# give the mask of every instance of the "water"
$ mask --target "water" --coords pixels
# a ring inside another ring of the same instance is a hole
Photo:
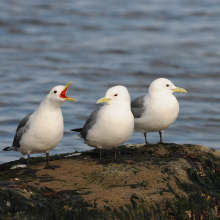
[[[183,1],[171,0],[132,1],[128,0],[113,1],[107,0],[53,1],[1,0],[0,5],[0,77],[1,81],[0,92],[0,149],[11,145],[19,121],[27,114],[34,111],[53,86],[64,85],[71,80],[75,81],[68,90],[68,95],[78,100],[77,104],[69,101],[62,106],[65,126],[64,137],[59,145],[50,152],[54,154],[91,149],[69,129],[81,127],[90,113],[97,107],[96,101],[103,96],[109,87],[120,84],[127,87],[133,99],[138,96],[146,93],[149,85],[154,79],[162,77],[170,79],[174,84],[187,90],[188,94],[175,94],[179,101],[180,107],[180,114],[175,123],[165,131],[163,140],[167,142],[201,144],[219,150],[220,132],[220,73],[220,8],[219,1],[215,0],[204,1],[188,0]],[[20,152],[0,152],[0,163],[21,158]],[[140,133],[134,132],[133,137],[126,143],[144,143],[144,138]],[[148,136],[149,142],[156,143],[159,139],[159,135],[151,132]]]

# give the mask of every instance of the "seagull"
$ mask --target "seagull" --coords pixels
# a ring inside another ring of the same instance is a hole
[[[148,144],[147,139],[147,132],[159,132],[160,138],[160,142],[158,143],[163,143],[162,136],[162,132],[172,124],[173,124],[177,117],[179,112],[179,106],[178,102],[176,98],[173,94],[173,92],[179,92],[188,93],[185,89],[177,87],[169,80],[164,78],[160,78],[155,80],[151,83],[149,87],[148,94],[140,96],[135,99],[131,102],[131,109],[135,119],[134,118],[135,123],[134,130],[143,133],[145,138],[146,145]]]
[[[99,148],[100,150],[100,160],[101,158],[101,149],[111,149],[115,148],[115,161],[116,159],[116,148],[128,140],[131,136],[133,132],[134,126],[134,118],[131,111],[130,100],[130,96],[128,91],[126,87],[118,85],[120,86],[115,86],[107,90],[105,97],[102,98],[97,101],[97,104],[100,103],[106,102],[106,104],[100,108],[97,109],[92,112],[83,127],[83,128],[72,129],[71,131],[81,132],[78,136],[84,139],[84,143],[92,147]]]
[[[63,118],[62,114],[61,109],[62,104],[66,101],[76,101],[75,99],[67,97],[66,93],[72,81],[63,86],[57,86],[53,88],[41,103],[36,111],[27,115],[19,124],[17,128],[15,136],[11,147],[7,147],[2,150],[7,151],[13,150],[18,151],[23,155],[28,155],[27,159],[28,163],[28,170],[29,168],[29,164],[30,154],[39,153],[46,153],[47,159],[47,164],[45,169],[54,169],[49,164],[49,152],[59,144],[63,136],[64,128]]]

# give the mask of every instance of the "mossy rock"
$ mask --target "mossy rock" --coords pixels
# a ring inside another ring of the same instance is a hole
[[[83,152],[80,156],[72,157],[64,157],[68,155],[66,154],[50,157],[51,164],[59,167],[54,170],[44,170],[45,158],[32,158],[31,163],[31,173],[24,169],[9,169],[16,164],[21,164],[25,162],[24,160],[15,161],[0,165],[0,220],[15,219],[39,219],[43,220],[56,219],[63,220],[74,219],[87,220],[104,219],[108,220],[118,219],[129,220],[133,219],[137,220],[166,219],[219,219],[220,207],[220,153],[212,149],[203,146],[195,145],[178,145],[174,144],[170,145],[154,144],[147,146],[142,144],[138,145],[129,145],[119,147],[117,151],[117,161],[114,161],[114,155],[113,151],[103,151],[103,161],[99,161],[99,154],[98,150],[94,150]]]

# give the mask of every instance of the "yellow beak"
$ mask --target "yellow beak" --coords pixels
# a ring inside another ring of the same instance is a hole
[[[179,92],[186,93],[188,92],[184,89],[179,87],[175,87],[177,88],[173,89],[173,92]]]
[[[104,97],[100,99],[97,101],[97,104],[110,101],[112,99]]]
[[[77,100],[73,98],[67,97],[69,98],[65,98],[66,101],[73,101],[77,102]]]
[[[68,82],[61,93],[60,93],[59,97],[65,99],[67,101],[75,101],[78,102],[74,99],[66,96],[66,93],[71,83],[73,83],[73,81],[69,81],[71,82]]]

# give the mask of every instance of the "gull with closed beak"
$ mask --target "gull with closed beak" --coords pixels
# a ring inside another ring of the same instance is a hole
[[[177,117],[179,112],[179,106],[178,102],[176,98],[173,94],[175,92],[181,92],[186,93],[187,91],[185,89],[177,87],[169,80],[164,78],[160,78],[155,80],[151,83],[149,87],[148,94],[140,96],[135,99],[131,102],[131,108],[134,118],[135,123],[134,130],[143,133],[145,137],[145,141],[146,145],[148,144],[147,137],[147,132],[159,132],[160,138],[160,142],[158,143],[163,143],[162,136],[162,132],[171,125],[173,124]]]

